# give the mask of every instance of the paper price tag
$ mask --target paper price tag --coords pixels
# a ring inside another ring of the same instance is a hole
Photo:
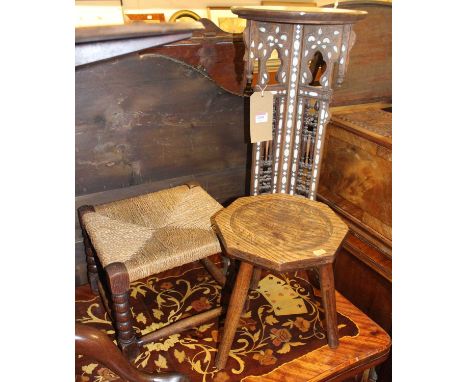
[[[273,101],[273,94],[269,91],[255,92],[250,96],[250,140],[252,143],[272,140]]]

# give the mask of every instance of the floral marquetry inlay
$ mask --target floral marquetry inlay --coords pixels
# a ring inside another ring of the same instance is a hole
[[[323,348],[326,343],[326,332],[323,326],[324,313],[319,291],[312,288],[304,274],[283,274],[275,275],[266,273],[259,284],[263,288],[250,292],[249,297],[249,309],[241,316],[227,366],[223,372],[215,368],[215,360],[222,332],[217,319],[160,339],[143,346],[133,365],[140,370],[154,374],[176,370],[189,376],[191,381],[235,382],[249,376],[265,374],[286,363]],[[209,274],[195,262],[184,268],[179,268],[143,279],[130,285],[130,297],[135,329],[140,333],[148,333],[171,323],[190,314],[202,313],[218,305],[221,297],[221,288]],[[76,320],[80,323],[106,332],[110,339],[115,339],[115,330],[99,297],[92,295],[88,285],[77,288],[75,308]],[[123,381],[117,375],[91,357],[76,355],[75,372],[77,382],[96,382]],[[339,337],[359,338],[360,329],[355,318],[351,319],[338,311]],[[292,306],[299,301],[306,312],[299,315],[287,312],[286,308]],[[284,295],[274,306],[264,298],[266,294],[274,296]]]

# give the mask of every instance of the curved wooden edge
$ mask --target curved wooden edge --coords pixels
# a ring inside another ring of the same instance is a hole
[[[251,20],[271,22],[286,23],[313,24],[318,25],[354,23],[366,17],[367,12],[359,10],[350,10],[341,8],[337,9],[333,8],[280,6],[234,6],[230,8],[232,12],[240,17]]]
[[[76,354],[86,355],[101,363],[113,371],[121,377],[131,382],[190,382],[188,377],[180,373],[163,373],[156,375],[152,375],[138,370],[131,365],[106,334],[92,327],[82,324],[75,324],[75,350]]]
[[[242,379],[242,382],[283,382],[287,381],[304,382],[335,381],[342,380],[349,376],[355,375],[386,360],[389,354],[391,345],[391,339],[385,331],[362,312],[343,297],[340,293],[336,292],[336,299],[337,311],[351,319],[359,327],[359,334],[353,337],[346,336],[340,338],[339,348],[331,349],[326,345],[280,366],[267,374],[256,376],[248,376]]]
[[[197,181],[195,180],[191,180],[184,183],[184,185],[185,185],[190,189],[194,188],[195,187],[202,187],[200,183]]]
[[[338,5],[338,9],[353,9],[359,7],[366,6],[366,7],[370,6],[385,7],[392,8],[392,1],[378,0],[341,0]],[[335,5],[332,3],[330,4],[324,5],[324,7],[332,7]]]

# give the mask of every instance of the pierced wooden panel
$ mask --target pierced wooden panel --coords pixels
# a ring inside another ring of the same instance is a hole
[[[332,96],[332,83],[341,84],[345,74],[350,50],[354,43],[355,37],[352,31],[352,22],[337,22],[337,20],[322,20],[316,24],[295,23],[261,21],[257,18],[248,20],[247,27],[244,32],[247,87],[257,91],[273,91],[274,97],[273,140],[266,142],[257,143],[253,145],[251,194],[278,193],[298,194],[315,200],[320,173],[320,168],[326,125],[329,119],[329,103]],[[277,52],[281,63],[276,73],[277,84],[268,85],[269,77],[266,62],[275,49]],[[319,85],[313,86],[313,74],[310,68],[311,61],[315,60],[317,52],[321,55],[326,67],[319,78]],[[257,83],[252,85],[254,61],[258,61],[259,70]]]

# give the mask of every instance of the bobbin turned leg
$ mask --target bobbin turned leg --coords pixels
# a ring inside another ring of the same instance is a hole
[[[88,281],[92,290],[93,294],[97,295],[99,294],[98,283],[98,273],[96,260],[93,248],[92,247],[90,239],[84,226],[82,220],[83,215],[88,212],[93,212],[95,211],[93,206],[86,205],[82,206],[78,209],[78,214],[79,220],[82,230],[83,241],[85,250],[87,266],[87,271]]]
[[[249,289],[250,282],[252,277],[253,267],[250,263],[242,262],[236,278],[236,282],[230,298],[229,305],[225,321],[224,328],[216,359],[216,366],[219,371],[224,368],[226,364],[237,327],[241,316]]]
[[[96,261],[93,249],[92,249],[88,235],[84,232],[83,238],[86,256],[88,281],[92,290],[93,294],[98,295],[99,293],[98,284],[99,280],[98,277],[98,273]]]
[[[321,288],[322,301],[325,312],[328,343],[330,348],[336,348],[339,344],[338,338],[337,319],[336,307],[335,292],[334,282],[333,267],[331,263],[329,263],[318,267]]]
[[[139,353],[139,349],[135,332],[133,328],[133,321],[129,303],[129,278],[127,270],[123,263],[117,262],[105,267],[111,294],[111,302],[115,327],[119,346],[128,359],[133,360]]]

